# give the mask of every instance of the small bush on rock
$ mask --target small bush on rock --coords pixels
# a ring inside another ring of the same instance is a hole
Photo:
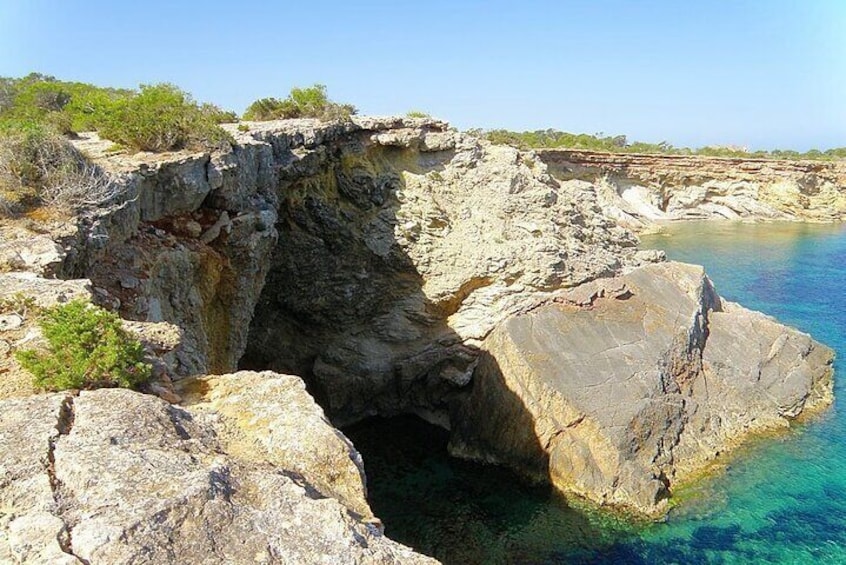
[[[254,121],[267,121],[277,119],[286,119],[296,117],[296,110],[284,100],[269,97],[256,100],[247,108],[243,115],[243,120]]]
[[[150,379],[151,366],[143,362],[143,348],[140,342],[123,330],[119,316],[81,300],[75,300],[68,303],[45,309],[39,319],[39,324],[48,343],[46,351],[28,350],[16,352],[16,358],[23,367],[34,375],[34,386],[53,391],[71,389],[87,389],[116,386],[134,388]]]
[[[238,122],[238,118],[236,112],[225,110],[214,104],[208,103],[204,103],[199,107],[201,113],[211,121],[216,124],[229,123],[234,123]]]
[[[287,98],[283,100],[275,98],[263,98],[255,101],[248,107],[243,116],[243,120],[256,121],[265,121],[279,119],[308,118],[315,118],[323,120],[332,120],[347,119],[358,112],[354,106],[347,104],[340,104],[329,100],[325,85],[316,84],[307,88],[293,88]]]
[[[174,85],[163,83],[154,85],[141,85],[139,94],[115,102],[99,130],[101,136],[137,150],[157,152],[187,148],[196,149],[214,149],[225,146],[232,141],[230,136],[218,126],[218,121],[226,119],[220,109],[198,106],[189,95]]]

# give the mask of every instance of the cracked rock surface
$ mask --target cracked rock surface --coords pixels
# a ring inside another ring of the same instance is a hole
[[[153,396],[117,389],[82,391],[78,396],[62,393],[7,400],[0,402],[0,557],[2,563],[404,563],[434,562],[384,537],[376,520],[367,520],[336,499],[326,495],[286,461],[271,462],[232,454],[218,437],[214,415],[205,409],[196,413],[170,405]],[[268,429],[254,433],[258,439]]]
[[[616,279],[617,293],[592,293],[593,301],[565,299],[508,319],[486,340],[470,398],[454,417],[453,453],[499,462],[592,500],[654,514],[664,510],[670,489],[751,433],[787,426],[798,414],[828,405],[832,398],[832,350],[764,315],[720,299],[700,266],[669,262],[642,267]]]

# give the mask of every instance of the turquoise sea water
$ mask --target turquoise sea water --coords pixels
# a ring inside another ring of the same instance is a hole
[[[368,421],[347,431],[364,455],[373,509],[385,522],[388,535],[449,563],[846,563],[846,407],[843,403],[846,350],[846,226],[814,226],[794,224],[686,224],[671,227],[665,235],[643,237],[642,247],[663,248],[671,259],[703,264],[721,296],[766,313],[811,334],[837,351],[835,405],[826,413],[774,439],[755,442],[730,458],[726,471],[695,486],[662,524],[634,525],[590,509],[574,509],[547,488],[525,486],[505,470],[448,458],[445,433],[412,418]]]

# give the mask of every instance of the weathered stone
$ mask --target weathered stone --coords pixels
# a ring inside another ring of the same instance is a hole
[[[540,162],[512,148],[494,146],[459,133],[404,128],[345,140],[306,174],[281,171],[285,181],[280,189],[279,239],[251,328],[245,364],[310,375],[324,396],[331,416],[337,422],[349,422],[378,411],[385,414],[417,409],[445,411],[451,399],[470,379],[473,347],[503,319],[563,286],[570,286],[641,263],[634,256],[634,238],[602,217],[586,184],[563,192]]]
[[[9,563],[80,563],[72,556],[65,553],[60,541],[67,536],[65,524],[54,515],[61,501],[54,493],[53,445],[59,434],[56,423],[61,422],[66,395],[59,394],[2,401],[0,413],[0,451],[3,455],[0,461],[0,558]]]
[[[227,563],[425,563],[433,561],[385,538],[376,527],[360,520],[335,499],[325,497],[297,472],[249,457],[228,453],[218,440],[212,415],[204,410],[196,414],[169,405],[153,397],[124,390],[114,389],[82,392],[78,397],[66,394],[44,395],[0,402],[0,446],[4,455],[0,472],[0,557],[11,563],[134,563],[138,562]]]
[[[23,324],[24,320],[22,316],[18,314],[5,314],[0,316],[0,332],[3,332],[13,330],[20,328]]]
[[[662,254],[636,250],[636,238],[618,223],[642,229],[673,210],[698,210],[707,215],[767,216],[761,207],[775,210],[752,179],[806,166],[735,163],[729,187],[693,177],[692,165],[679,161],[686,189],[663,192],[660,179],[642,180],[611,174],[606,182],[595,182],[595,170],[555,180],[535,154],[492,145],[433,120],[359,118],[330,124],[307,119],[249,124],[246,132],[226,125],[236,142],[232,150],[211,155],[103,156],[101,165],[125,179],[124,201],[80,219],[78,234],[63,240],[63,276],[88,276],[125,318],[141,321],[166,321],[179,326],[181,343],[155,366],[165,394],[172,393],[164,378],[234,370],[236,366],[277,369],[304,375],[336,424],[376,414],[418,413],[457,430],[454,445],[468,453],[501,460],[596,500],[633,506],[651,512],[670,486],[759,425],[777,425],[828,398],[826,350],[766,319],[734,312],[713,295],[701,278],[658,265],[627,273],[640,265],[663,261]],[[557,379],[560,390],[548,385],[557,373],[538,368],[525,323],[536,320],[535,329],[549,325],[550,343],[567,339],[594,356],[578,357],[580,380]],[[733,326],[766,338],[746,361],[785,378],[777,384],[755,380],[742,395],[709,386],[726,375],[755,373],[728,348],[698,346],[725,338],[753,349],[749,336],[731,334]],[[834,192],[807,177],[770,187],[780,201],[817,212]],[[539,389],[541,411],[527,413],[522,401],[509,404],[494,378],[500,365],[508,367],[507,379],[524,379],[526,390]],[[476,437],[468,405],[502,420],[504,439],[480,421]],[[352,508],[358,495],[326,480],[316,489],[334,493]],[[631,401],[611,415],[603,411],[610,389]],[[733,412],[756,414],[756,425],[726,415],[697,421],[730,406]],[[607,336],[620,334],[636,340],[625,348]],[[225,212],[231,229],[214,229]],[[827,182],[828,169],[821,167],[814,178]],[[631,155],[622,165],[638,169]]]
[[[40,274],[45,270],[60,265],[65,256],[64,251],[51,236],[43,234],[27,234],[23,238],[19,232],[12,235],[19,237],[12,237],[7,233],[2,233],[0,237],[0,271],[27,271]]]
[[[157,162],[149,166],[141,166],[138,174],[141,221],[153,221],[164,217],[197,209],[211,190],[206,173],[206,166],[209,160],[209,155],[192,155],[176,160]]]
[[[0,273],[0,297],[14,301],[19,296],[32,299],[35,305],[42,308],[52,306],[79,298],[89,299],[91,281],[82,279],[78,280],[65,280],[45,279],[34,273],[24,272]]]
[[[216,427],[227,452],[251,461],[264,462],[296,472],[325,496],[335,498],[364,518],[372,517],[366,498],[363,463],[359,454],[346,437],[326,420],[321,409],[306,391],[303,381],[297,377],[269,372],[257,373],[244,371],[228,375],[204,377],[182,381],[179,388],[192,412],[198,414],[214,414],[217,418]]]
[[[597,502],[618,505],[651,514],[662,511],[671,487],[750,434],[785,425],[803,411],[827,405],[832,400],[832,351],[803,334],[764,316],[720,300],[701,268],[672,262],[642,267],[620,278],[626,293],[596,297],[580,307],[568,303],[547,305],[506,320],[485,340],[482,359],[475,373],[472,395],[453,418],[452,449],[456,454],[500,462]]]

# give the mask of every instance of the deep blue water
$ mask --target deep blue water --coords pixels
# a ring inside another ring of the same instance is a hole
[[[643,238],[642,247],[663,248],[671,259],[703,264],[721,296],[772,315],[807,332],[837,351],[835,405],[825,414],[774,439],[757,441],[733,455],[726,470],[683,493],[684,502],[675,507],[665,522],[649,525],[630,524],[588,508],[574,509],[547,488],[525,486],[505,470],[452,459],[446,455],[446,434],[414,419],[372,420],[347,431],[364,455],[373,509],[385,522],[388,535],[450,563],[846,563],[846,408],[841,377],[846,374],[846,226],[815,226],[795,224],[688,224],[668,228],[667,234]]]

